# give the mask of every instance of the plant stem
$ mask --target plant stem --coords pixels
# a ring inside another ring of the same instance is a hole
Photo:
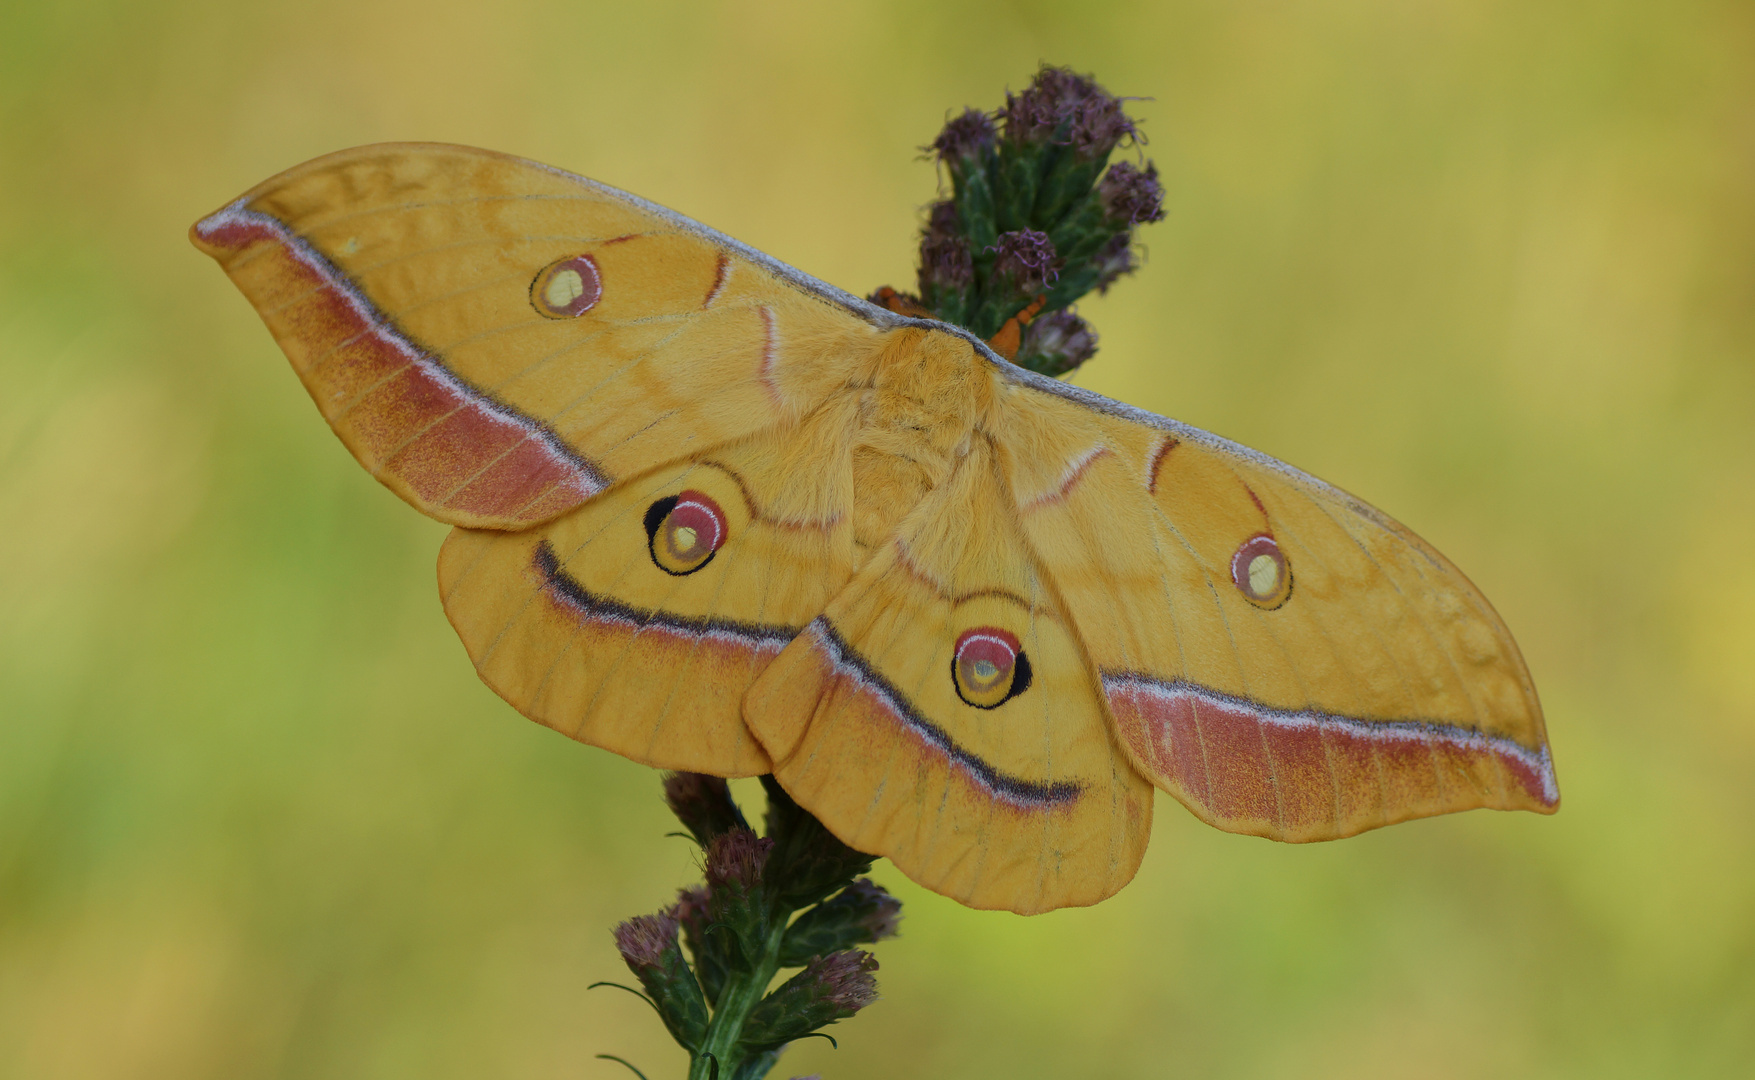
[[[730,1080],[733,1071],[744,1063],[734,1058],[745,1021],[750,1013],[762,1000],[769,985],[780,969],[780,952],[790,912],[786,912],[773,919],[764,941],[761,956],[748,970],[735,972],[728,977],[709,1025],[704,1045],[693,1055],[688,1080]]]
[[[766,838],[754,834],[722,778],[679,772],[665,778],[666,802],[704,848],[705,884],[681,890],[676,903],[655,914],[636,916],[615,927],[616,946],[675,1039],[690,1052],[689,1080],[760,1080],[770,1072],[786,1045],[851,1016],[877,999],[874,956],[855,947],[894,936],[902,904],[864,875],[873,857],[845,846],[766,776],[769,799]],[[784,967],[803,969],[770,992],[769,986]],[[683,955],[684,944],[695,959],[692,968]]]

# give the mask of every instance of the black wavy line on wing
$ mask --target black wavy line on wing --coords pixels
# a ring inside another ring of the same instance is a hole
[[[839,635],[825,616],[818,616],[810,628],[828,648],[835,666],[849,669],[855,677],[881,697],[912,731],[970,773],[989,790],[1012,801],[1029,805],[1048,806],[1074,801],[1082,794],[1086,785],[1078,781],[1039,782],[1007,774],[971,750],[962,746],[946,731],[923,716],[905,696]]]
[[[797,636],[799,629],[780,625],[754,623],[717,617],[694,617],[670,614],[657,609],[642,609],[591,592],[561,567],[549,540],[545,538],[536,546],[533,562],[545,585],[591,618],[625,623],[638,628],[656,628],[703,637],[717,635],[742,639],[757,647],[768,644],[783,646]]]

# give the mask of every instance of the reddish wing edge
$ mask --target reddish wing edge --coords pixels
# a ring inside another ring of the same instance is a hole
[[[275,217],[246,207],[249,195],[195,224],[190,235],[198,247],[218,260],[260,311],[327,419],[364,467],[418,509],[448,523],[481,528],[526,528],[569,510],[607,487],[611,479],[546,427],[464,381],[383,315],[338,268]]]
[[[1163,680],[1141,674],[1104,672],[1103,683],[1109,705],[1134,753],[1182,790],[1177,793],[1205,820],[1228,829],[1296,843],[1337,838],[1410,819],[1478,806],[1552,813],[1558,808],[1559,794],[1549,751],[1468,728],[1423,720],[1364,720],[1309,710],[1279,710],[1179,680]]]
[[[1418,716],[1345,716],[1309,707],[1273,706],[1188,681],[1135,670],[1100,669],[1107,705],[1134,766],[1205,821],[1222,829],[1294,843],[1336,839],[1410,819],[1480,808],[1555,813],[1560,802],[1555,771],[1533,685],[1507,630],[1503,635],[1517,681],[1531,712],[1531,730],[1517,737]],[[1142,485],[1154,495],[1160,467],[1172,448],[1186,442],[1286,479],[1316,500],[1335,504],[1414,551],[1443,574],[1454,575],[1480,602],[1480,618],[1503,625],[1479,591],[1425,542],[1362,500],[1262,453],[1212,434],[989,356],[1000,377],[1099,414],[1160,432],[1162,438],[1146,456]],[[1096,458],[1090,453],[1069,465],[1068,477]]]

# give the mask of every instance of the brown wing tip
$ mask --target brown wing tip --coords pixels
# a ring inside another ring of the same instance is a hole
[[[253,226],[244,218],[246,201],[239,199],[192,224],[188,233],[191,243],[200,251],[225,265],[237,254],[255,242],[270,239],[259,226]]]

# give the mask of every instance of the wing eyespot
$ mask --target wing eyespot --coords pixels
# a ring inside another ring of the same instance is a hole
[[[559,260],[542,269],[532,281],[530,289],[531,304],[539,314],[551,319],[575,319],[596,306],[602,295],[602,277],[595,260],[588,255],[581,254]]]
[[[974,707],[991,710],[1027,690],[1032,680],[1031,666],[1015,635],[994,627],[976,627],[963,632],[956,641],[951,664],[952,681],[960,700]]]
[[[1289,563],[1274,538],[1266,534],[1258,534],[1245,541],[1234,553],[1231,563],[1232,582],[1250,603],[1265,610],[1273,610],[1283,605],[1290,598],[1292,587],[1292,573]]]
[[[677,495],[656,500],[647,509],[644,518],[650,556],[657,567],[674,576],[685,576],[701,569],[709,563],[728,537],[728,527],[724,513],[713,499],[699,491],[687,490]]]

